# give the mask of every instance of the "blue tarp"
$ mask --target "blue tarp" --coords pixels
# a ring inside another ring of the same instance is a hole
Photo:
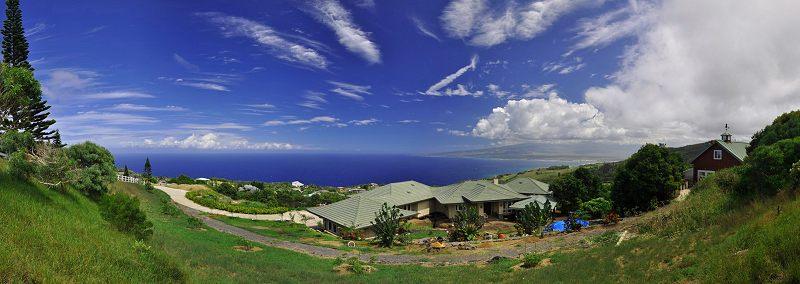
[[[554,231],[561,232],[565,230],[565,223],[562,219],[561,221],[557,221],[550,224],[550,225],[546,226],[544,231],[547,232]],[[588,227],[589,224],[590,223],[584,220],[576,220],[578,223],[582,225],[582,227]]]

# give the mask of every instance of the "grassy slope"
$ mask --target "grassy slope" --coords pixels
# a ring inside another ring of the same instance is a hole
[[[175,266],[157,253],[138,252],[133,246],[134,241],[131,237],[108,229],[107,223],[101,219],[94,202],[73,191],[62,193],[40,188],[29,184],[15,181],[6,174],[4,161],[0,160],[0,231],[0,282],[35,280],[47,283],[82,282],[113,282],[111,283],[166,281],[165,276],[176,271]]]
[[[94,203],[73,192],[63,194],[12,181],[0,170],[0,254],[0,282],[9,278],[20,280],[33,279],[49,282],[164,282],[169,280],[164,275],[175,272],[178,266],[189,282],[200,283],[292,282],[297,283],[329,282],[384,283],[404,282],[427,283],[548,281],[557,282],[636,282],[640,283],[685,281],[720,282],[741,282],[798,281],[800,277],[800,235],[796,233],[800,220],[800,203],[793,195],[746,202],[733,200],[713,184],[695,192],[685,201],[643,216],[642,236],[623,242],[621,246],[603,245],[592,249],[567,251],[548,255],[554,264],[543,268],[509,273],[518,260],[508,260],[482,267],[460,266],[431,268],[419,266],[378,266],[378,271],[368,275],[340,276],[331,271],[334,260],[316,258],[284,250],[261,246],[263,251],[245,253],[232,250],[237,241],[236,237],[211,230],[202,232],[187,229],[186,215],[171,216],[161,213],[162,192],[146,193],[138,185],[116,184],[115,189],[138,196],[154,225],[151,254],[136,252],[130,237],[111,231],[100,218]],[[157,256],[163,253],[173,261]],[[782,208],[778,215],[777,206]]]

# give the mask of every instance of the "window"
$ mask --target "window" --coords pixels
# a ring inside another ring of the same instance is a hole
[[[713,153],[713,159],[716,160],[721,160],[722,158],[722,150],[714,150]]]
[[[500,206],[500,213],[502,214],[506,214],[510,212],[509,208],[512,203],[513,202],[502,202]]]
[[[404,205],[401,205],[399,208],[404,210],[415,211],[415,209],[413,209],[413,204],[408,204]]]
[[[698,170],[697,173],[698,177],[697,178],[698,181],[703,179],[703,178],[707,177],[712,174],[714,173],[714,171],[704,170]]]
[[[462,204],[459,204],[454,207],[457,209],[454,209],[458,212],[464,211],[466,210],[466,206]]]

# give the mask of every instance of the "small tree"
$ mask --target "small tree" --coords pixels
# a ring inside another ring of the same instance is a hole
[[[583,212],[592,218],[603,218],[607,213],[611,211],[612,205],[610,201],[602,197],[598,197],[588,201],[581,203],[579,207],[579,211]]]
[[[546,201],[543,207],[539,206],[538,202],[533,202],[526,205],[517,215],[517,223],[515,224],[515,228],[522,233],[531,235],[535,233],[539,234],[541,239],[543,236],[543,228],[552,220],[552,207],[550,202]]]
[[[376,215],[375,220],[371,222],[373,225],[373,229],[381,245],[388,247],[392,247],[396,236],[401,228],[401,220],[400,209],[394,206],[390,207],[384,202],[380,211],[375,214]]]
[[[128,168],[127,165],[124,165],[123,175],[126,176],[130,176],[130,173]]]
[[[629,212],[643,210],[653,210],[658,203],[670,201],[675,196],[683,178],[682,173],[685,167],[680,156],[663,147],[652,144],[646,144],[630,157],[622,166],[617,169],[611,194],[613,205],[620,212]]]
[[[474,240],[478,233],[485,223],[486,219],[478,210],[477,206],[468,206],[465,210],[457,212],[453,222],[454,228],[450,235],[450,240],[455,241]]]
[[[108,150],[91,142],[85,142],[80,144],[76,144],[68,148],[67,152],[69,157],[75,161],[80,170],[79,177],[75,187],[87,195],[94,198],[98,198],[108,191],[108,185],[116,180],[116,168],[114,165],[114,158]]]
[[[146,161],[144,165],[143,172],[143,176],[146,178],[152,178],[152,169],[150,161],[148,156],[148,158],[146,158]]]

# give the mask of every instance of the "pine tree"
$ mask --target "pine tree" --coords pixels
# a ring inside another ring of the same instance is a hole
[[[32,71],[34,70],[28,61],[28,43],[25,37],[22,21],[22,13],[19,6],[19,0],[6,0],[6,19],[3,23],[2,33],[3,37],[2,45],[3,51],[3,62],[13,67],[19,67],[26,68]]]
[[[40,100],[33,103],[25,109],[24,122],[25,131],[30,132],[37,141],[52,140],[55,131],[51,130],[48,130],[56,121],[52,119],[48,119],[50,106],[47,105],[47,101]]]
[[[124,167],[124,170],[123,175],[126,176],[130,176],[129,170],[126,164]]]
[[[57,128],[52,136],[52,140],[51,138],[52,143],[55,147],[62,148],[67,145],[62,143],[60,134],[58,129]]]
[[[152,170],[150,162],[148,157],[146,160],[145,165],[144,163],[143,175],[148,178],[152,177]]]

